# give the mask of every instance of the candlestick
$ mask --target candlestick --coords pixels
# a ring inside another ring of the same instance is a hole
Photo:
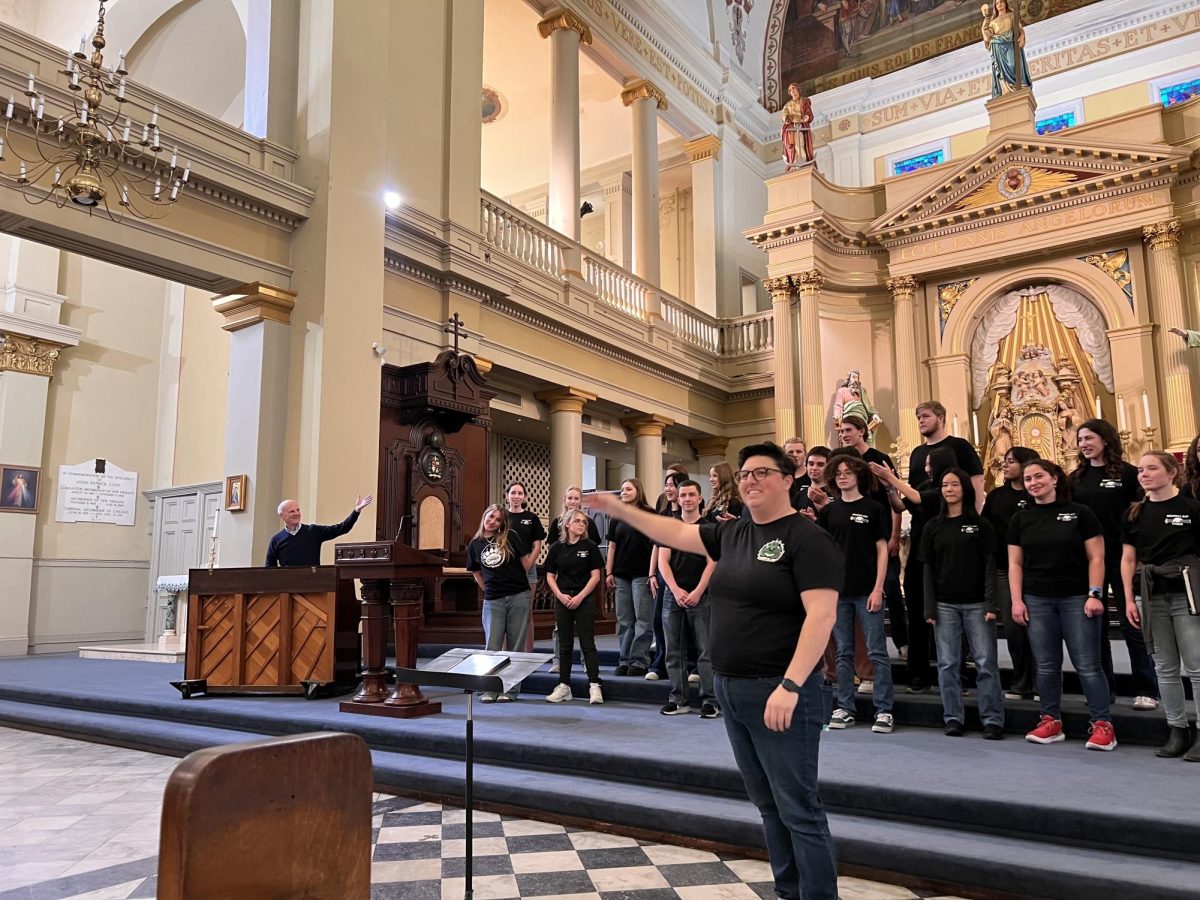
[[[1117,398],[1118,427],[1119,431],[1128,433],[1128,424],[1122,395],[1118,393]]]
[[[954,414],[952,421],[952,432],[955,437],[959,437],[959,419],[957,414]]]
[[[1155,449],[1155,443],[1156,427],[1148,426],[1141,429],[1143,437],[1144,449],[1147,451]]]
[[[1143,409],[1145,426],[1148,427],[1152,426],[1148,392],[1143,388],[1142,395],[1142,405]]]

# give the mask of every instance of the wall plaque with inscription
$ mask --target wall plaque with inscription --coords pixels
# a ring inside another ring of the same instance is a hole
[[[133,526],[135,521],[138,476],[136,472],[128,472],[106,460],[90,460],[79,465],[59,467],[57,492],[56,521],[68,523],[89,522]]]

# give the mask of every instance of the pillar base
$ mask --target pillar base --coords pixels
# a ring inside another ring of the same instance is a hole
[[[366,703],[350,700],[339,702],[339,711],[345,713],[371,715],[390,718],[407,719],[416,718],[441,713],[441,703],[428,701],[411,705],[398,706],[381,703]]]

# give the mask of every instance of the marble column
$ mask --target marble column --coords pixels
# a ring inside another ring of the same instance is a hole
[[[257,282],[213,299],[213,308],[224,317],[222,328],[230,334],[229,374],[223,467],[225,476],[245,474],[244,510],[233,512],[218,511],[221,563],[225,566],[253,566],[262,564],[270,538],[280,527],[276,511],[283,498],[283,467],[285,454],[291,331],[290,322],[296,294]]]
[[[651,83],[643,79],[630,84],[620,93],[624,105],[631,108],[633,121],[632,180],[633,204],[633,267],[634,273],[655,287],[660,287],[659,196],[659,170],[657,128],[657,111],[667,109],[667,102],[663,93]]]
[[[707,135],[684,145],[691,161],[693,244],[693,269],[695,306],[713,316],[719,315],[717,299],[720,289],[722,202],[720,186],[720,162],[721,140],[715,135]]]
[[[800,369],[802,424],[802,434],[809,447],[826,442],[826,390],[822,383],[822,373],[819,296],[826,279],[815,269],[791,276],[794,287],[798,290],[799,322],[799,342],[801,350]],[[790,435],[784,434],[780,439],[785,439]],[[776,346],[780,342],[777,333]]]
[[[711,436],[702,438],[693,439],[690,444],[698,456],[696,471],[692,473],[692,478],[701,484],[703,496],[707,498],[711,496],[711,490],[708,480],[708,473],[711,468],[721,462],[727,461],[728,448],[730,442],[728,438],[717,436]]]
[[[1160,392],[1163,403],[1161,407],[1162,423],[1152,423],[1160,429],[1162,446],[1169,450],[1185,450],[1197,431],[1196,405],[1200,400],[1200,382],[1197,378],[1196,351],[1187,349],[1182,341],[1163,335],[1160,339],[1157,356]],[[1149,269],[1153,314],[1152,318],[1164,332],[1169,327],[1189,328],[1184,297],[1183,276],[1179,250],[1181,223],[1177,217],[1144,227],[1143,234],[1149,249]]]
[[[582,484],[582,412],[585,404],[596,400],[596,395],[570,386],[539,392],[536,397],[548,405],[550,412],[550,440],[551,452],[550,479],[550,505],[552,510],[557,509],[567,487]]]
[[[616,176],[601,182],[605,206],[605,240],[606,256],[609,260],[626,269],[632,269],[632,224],[633,220],[632,191],[632,177],[630,172],[622,172]]]
[[[635,450],[635,471],[651,501],[659,495],[664,470],[663,461],[663,430],[673,424],[673,420],[659,415],[648,414],[622,420],[622,424],[633,434]]]
[[[775,334],[773,367],[775,420],[775,440],[780,443],[796,433],[795,356],[796,341],[793,329],[792,308],[794,292],[791,278],[786,276],[767,279],[764,284],[771,293]]]
[[[915,305],[915,298],[919,284],[911,275],[888,278],[886,285],[893,298],[893,330],[897,376],[896,393],[899,420],[897,433],[900,446],[900,456],[907,456],[921,440],[915,418],[915,405],[921,401],[916,326],[919,317]]]
[[[60,250],[5,235],[0,235],[0,268],[11,281],[0,286],[0,461],[9,466],[42,468],[50,383],[62,351],[79,343],[81,331],[59,324],[64,297],[57,293]],[[38,512],[27,514],[8,512],[0,516],[0,629],[0,656],[25,656],[32,641],[30,613],[34,587],[34,556],[37,521],[53,521],[55,498],[49,490],[54,474],[42,469],[37,493]]]
[[[538,23],[539,34],[551,41],[551,96],[550,113],[551,127],[547,217],[548,225],[577,243],[580,238],[580,203],[579,48],[581,43],[591,44],[592,36],[588,26],[575,14],[557,7]],[[576,252],[563,262],[567,271],[579,274],[581,263]]]

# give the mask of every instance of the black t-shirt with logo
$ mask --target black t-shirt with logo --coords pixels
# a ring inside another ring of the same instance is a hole
[[[1023,593],[1051,597],[1085,597],[1090,587],[1085,541],[1103,534],[1101,524],[1089,507],[1070,501],[1047,504],[1034,504],[1017,512],[1010,522],[1007,538],[1008,545],[1020,546],[1023,552]]]
[[[589,539],[584,538],[571,544],[561,540],[551,545],[545,561],[546,572],[555,575],[559,590],[570,596],[577,594],[586,586],[594,570],[603,570],[604,563],[596,543]]]
[[[881,505],[886,513],[885,520],[887,528],[887,534],[885,539],[890,539],[892,528],[892,517],[888,491],[883,481],[878,479],[878,488],[866,495]],[[885,466],[893,472],[898,472],[890,456],[875,448],[871,447],[862,454],[862,458],[868,463],[877,463]]]
[[[527,570],[521,566],[521,558],[530,551],[520,534],[509,530],[509,554],[502,556],[494,541],[481,537],[473,539],[468,546],[468,556],[467,569],[472,572],[479,571],[483,578],[485,590],[485,600],[492,600],[530,590]]]
[[[1032,505],[1034,501],[1023,488],[1014,489],[1007,483],[997,487],[987,494],[981,514],[991,525],[997,538],[994,549],[994,560],[996,568],[1006,570],[1008,566],[1007,543],[1004,538],[1007,534],[1010,521],[1017,511]]]
[[[617,578],[628,579],[644,578],[648,576],[653,544],[647,537],[624,522],[614,519],[610,521],[606,538],[610,545],[615,544],[612,575]]]
[[[931,572],[935,589],[935,598],[926,597],[927,608],[931,599],[935,602],[955,604],[971,604],[984,602],[987,579],[991,578],[994,546],[994,530],[986,519],[959,515],[953,518],[935,518],[926,525],[920,549],[920,557]]]
[[[983,475],[982,462],[972,445],[966,439],[950,435],[935,444],[921,444],[913,450],[909,459],[908,483],[916,489],[926,480],[925,463],[931,452],[939,447],[946,447],[954,451],[957,467],[962,469],[970,476]]]
[[[533,547],[536,541],[544,541],[546,537],[546,532],[538,515],[532,511],[527,510],[517,513],[508,512],[509,529],[520,536],[527,551]]]
[[[747,518],[700,526],[700,536],[709,557],[718,562],[709,584],[711,661],[715,672],[731,677],[781,677],[792,659],[805,618],[801,592],[818,589],[839,590],[843,580],[843,557],[830,535],[805,517],[794,513],[760,526]]]
[[[1072,500],[1090,508],[1100,522],[1105,539],[1107,557],[1120,556],[1122,521],[1131,504],[1141,499],[1144,493],[1137,480],[1137,468],[1126,462],[1122,462],[1116,475],[1110,474],[1107,466],[1084,465],[1074,471],[1071,485]]]
[[[1200,502],[1180,493],[1174,498],[1157,502],[1149,500],[1141,504],[1137,521],[1130,521],[1128,513],[1123,522],[1122,543],[1135,546],[1139,563],[1163,565],[1186,556],[1200,554]],[[1156,587],[1166,590],[1183,590],[1182,579],[1167,579],[1159,577],[1154,579]]]
[[[850,596],[865,596],[875,589],[877,571],[877,540],[887,540],[890,529],[890,515],[878,502],[867,497],[852,501],[838,500],[826,505],[818,515],[818,523],[829,532],[842,551],[845,561],[845,573],[841,593]]]

